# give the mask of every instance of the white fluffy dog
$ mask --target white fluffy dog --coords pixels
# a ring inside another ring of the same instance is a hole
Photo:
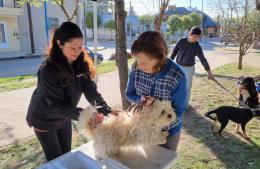
[[[87,122],[95,110],[93,107],[89,107],[82,111],[79,119],[81,124],[85,124],[85,127],[88,134],[93,140],[95,155],[97,158],[102,159],[107,157],[113,155],[117,154],[120,149],[124,147],[129,147],[141,145],[156,145],[165,143],[168,133],[167,131],[161,131],[161,129],[169,125],[171,122],[176,121],[176,115],[172,107],[170,102],[166,101],[155,101],[152,105],[148,106],[144,106],[136,105],[132,106],[129,111],[123,111],[118,114],[120,115],[110,115],[105,117],[102,123],[97,124],[96,126],[93,126]]]

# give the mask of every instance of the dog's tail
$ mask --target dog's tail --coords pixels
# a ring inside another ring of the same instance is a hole
[[[96,112],[96,109],[92,106],[88,106],[87,108],[80,112],[79,121],[79,129],[80,133],[81,133],[87,136],[88,137],[92,137],[93,135],[93,131],[94,127],[89,122],[90,119],[94,112]]]
[[[216,116],[214,116],[212,115],[216,113],[214,109],[213,111],[208,112],[204,114],[205,116],[215,121],[217,120]]]

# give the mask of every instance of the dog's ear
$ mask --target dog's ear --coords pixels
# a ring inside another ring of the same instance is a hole
[[[237,85],[238,85],[242,84],[245,78],[243,77],[245,76],[240,76],[238,79]]]
[[[237,79],[242,80],[244,79],[244,76],[241,76]]]

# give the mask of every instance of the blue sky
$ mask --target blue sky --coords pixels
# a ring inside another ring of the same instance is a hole
[[[159,0],[125,0],[125,5],[126,9],[128,9],[130,5],[130,1],[131,1],[131,3],[134,8],[134,9],[138,15],[143,14],[145,14],[154,13],[156,9],[158,12],[158,2]],[[217,0],[203,0],[203,11],[207,14],[213,17],[217,15],[217,12],[216,7],[213,6],[212,2]],[[175,5],[174,4],[178,7],[189,7],[190,5],[190,0],[171,0],[170,3],[171,5]],[[191,0],[191,6],[193,7],[197,7],[197,9],[201,10],[202,8],[202,0]],[[212,9],[216,8],[215,9],[215,10]]]

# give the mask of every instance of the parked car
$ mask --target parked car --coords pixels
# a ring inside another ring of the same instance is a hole
[[[93,61],[94,62],[95,55],[97,58],[97,64],[100,64],[104,59],[103,55],[99,53],[97,53],[89,49],[88,47],[84,46],[84,47],[86,50],[89,56]]]

